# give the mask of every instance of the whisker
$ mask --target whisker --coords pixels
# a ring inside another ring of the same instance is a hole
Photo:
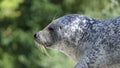
[[[53,16],[52,21],[54,21],[57,16],[57,13]]]
[[[37,44],[39,50],[46,55],[46,56],[51,57],[48,53],[46,49],[46,45],[42,46],[44,45]]]
[[[48,53],[45,46],[44,48],[43,46],[44,53],[49,57],[51,57]]]

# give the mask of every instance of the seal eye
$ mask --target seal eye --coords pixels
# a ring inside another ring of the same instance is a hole
[[[53,31],[55,30],[51,27],[49,27],[48,29],[49,31]]]

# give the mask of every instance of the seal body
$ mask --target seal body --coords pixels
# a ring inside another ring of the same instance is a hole
[[[38,32],[34,35],[34,38],[37,43],[41,44],[45,47],[51,48],[59,50],[63,52],[77,62],[75,68],[119,68],[120,66],[120,17],[118,17],[110,19],[104,19],[100,20],[88,17],[83,15],[75,14],[71,14],[59,18],[51,22],[47,27],[42,30]]]

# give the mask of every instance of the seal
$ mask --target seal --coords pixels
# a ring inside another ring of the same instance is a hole
[[[75,67],[76,68],[119,68],[120,66],[120,17],[117,17],[109,19],[102,19],[100,20],[82,15],[78,14],[69,14],[71,15],[66,15],[62,17],[58,18],[54,20],[46,27],[42,30],[37,32],[34,36],[35,41],[39,44],[43,44],[41,45],[48,48],[56,49],[62,52],[63,52],[70,57],[77,63]]]

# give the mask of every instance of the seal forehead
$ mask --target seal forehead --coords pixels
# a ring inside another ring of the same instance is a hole
[[[79,17],[82,15],[74,14],[69,14],[71,15],[67,15],[59,18],[59,22],[60,22],[67,25],[73,22],[74,21],[79,22],[77,21],[81,19]]]
[[[79,17],[81,16],[77,14],[69,14],[71,15],[67,15],[62,17],[58,19],[58,23],[64,26],[64,28],[69,28],[74,31],[75,31],[76,28],[79,28],[79,24],[81,19]]]
[[[57,22],[62,25],[66,27],[64,28],[68,28],[68,27],[72,29],[74,32],[76,28],[82,30],[79,28],[87,28],[85,27],[89,24],[93,24],[94,22],[95,21],[91,18],[87,17],[83,15],[75,14],[72,14],[68,15],[58,18]]]
[[[94,18],[87,17],[83,15],[77,14],[72,14],[68,15],[58,18],[57,22],[58,20],[58,24],[59,23],[63,24],[68,25],[72,23],[80,23],[80,22],[84,24],[86,24],[88,22],[92,24],[94,22],[93,19]]]

